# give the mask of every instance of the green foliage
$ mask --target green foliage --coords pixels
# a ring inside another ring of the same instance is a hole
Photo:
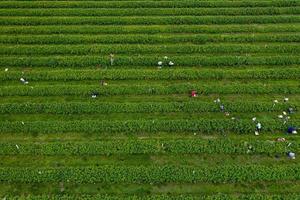
[[[174,16],[178,16],[182,15],[187,16],[191,15],[194,16],[217,15],[227,15],[231,16],[250,15],[272,15],[295,14],[300,14],[300,10],[299,7],[276,7],[278,8],[270,7],[258,7],[256,8],[213,8],[215,9],[207,8],[147,8],[131,9],[129,8],[125,9],[121,8],[105,9],[90,8],[90,9],[85,8],[65,9],[2,9],[0,15],[1,16]]]
[[[169,102],[171,103],[163,102],[152,102],[130,103],[121,103],[105,102],[101,103],[91,102],[83,102],[61,103],[12,103],[0,104],[0,114],[8,114],[25,113],[29,114],[38,113],[61,114],[72,114],[99,113],[103,114],[116,113],[148,113],[181,112],[195,113],[202,112],[220,112],[219,105],[214,103],[204,102],[193,101],[189,102]],[[279,104],[273,107],[273,103],[263,103],[248,102],[244,101],[242,102],[222,102],[228,112],[250,113],[267,112],[275,112],[273,111],[281,112],[291,107],[295,110],[300,105],[292,104]]]
[[[2,2],[0,8],[168,8],[172,7],[177,8],[184,8],[207,7],[261,7],[267,7],[271,6],[278,7],[290,7],[299,6],[300,4],[298,1],[286,1],[282,0],[274,1],[221,1],[205,1],[189,0],[187,1],[89,1],[88,3],[84,2],[76,1],[50,1],[46,2],[30,1],[6,1]]]
[[[182,194],[180,195],[163,195],[165,194],[157,195],[144,195],[140,196],[136,195],[125,195],[127,196],[119,195],[100,195],[102,194],[94,195],[65,195],[46,195],[14,196],[10,196],[5,199],[12,200],[19,200],[20,198],[26,200],[99,200],[97,199],[106,200],[297,200],[300,198],[298,194],[273,194],[275,195],[267,194],[262,194],[254,193],[252,194],[239,194],[241,195],[235,194],[236,195],[230,194],[219,194],[203,195],[205,194],[197,195]]]
[[[0,25],[79,25],[83,24],[94,25],[168,25],[172,24],[176,25],[185,24],[200,24],[198,25],[205,24],[244,24],[255,23],[259,24],[272,23],[300,23],[300,17],[297,15],[275,15],[273,16],[171,16],[155,17],[157,16],[137,17],[86,17],[82,18],[74,17],[14,17],[0,17]]]
[[[70,121],[27,121],[23,124],[20,122],[0,122],[0,132],[5,133],[69,133],[73,132],[90,133],[122,133],[127,134],[148,132],[146,133],[167,132],[172,133],[189,132],[216,133],[233,132],[239,134],[253,133],[255,126],[251,120],[241,120],[237,121],[228,119],[200,119],[198,120],[138,120],[116,121],[105,121],[107,120],[100,121],[92,120]],[[284,131],[288,128],[284,125],[276,120],[264,120],[261,122],[263,125],[263,130],[267,132]],[[298,121],[294,124],[300,125]]]
[[[97,26],[89,25],[79,26],[81,25],[73,26],[75,25],[61,26],[54,25],[52,26],[45,25],[37,26],[3,26],[0,30],[0,34],[35,34],[36,38],[38,36],[36,34],[82,34],[83,38],[84,34],[115,34],[116,38],[120,34],[147,34],[180,33],[184,34],[189,33],[212,33],[216,34],[227,33],[272,33],[272,37],[276,33],[285,33],[288,37],[288,33],[299,32],[300,30],[299,26],[296,24],[262,24],[264,25],[254,24],[256,25],[250,24],[239,25],[231,24],[225,25],[179,25],[175,26],[171,25],[166,25],[162,26],[156,25],[142,25],[136,26],[132,25],[128,26],[107,26],[103,25]],[[56,37],[60,37],[59,35]]]
[[[300,64],[300,57],[298,56],[283,55],[277,56],[235,56],[229,55],[231,56],[209,56],[211,57],[203,56],[173,56],[172,59],[176,66],[234,66],[257,65],[278,65],[287,66],[291,65]],[[13,67],[11,66],[20,67],[77,67],[106,66],[110,65],[110,60],[105,56],[53,56],[49,57],[3,57],[0,61],[0,67]],[[120,56],[116,57],[113,67],[132,66],[157,66],[157,63],[161,56],[156,55],[152,56],[141,56]]]
[[[67,181],[75,183],[167,183],[171,182],[182,183],[208,182],[217,183],[225,183],[248,182],[256,181],[299,180],[300,176],[299,165],[276,165],[271,167],[259,165],[241,165],[243,166],[227,165],[213,167],[205,166],[199,167],[179,166],[166,165],[162,166],[105,166],[78,168],[80,167],[46,168],[0,168],[0,180],[6,182],[40,183]]]
[[[299,34],[295,33],[280,33],[251,34],[185,34],[165,34],[167,35],[148,34],[135,34],[113,35],[106,34],[104,35],[75,34],[71,35],[57,34],[59,35],[36,35],[33,37],[30,35],[0,35],[0,43],[3,44],[162,44],[191,43],[195,44],[216,43],[247,43],[270,42],[283,42],[287,43],[296,42],[300,42],[300,38]]]
[[[251,69],[252,68],[246,69],[202,69],[180,68],[167,68],[160,70],[153,69],[149,70],[145,69],[141,70],[131,69],[120,69],[98,70],[91,70],[87,69],[83,70],[79,69],[41,70],[36,70],[23,73],[19,71],[0,72],[0,80],[5,81],[17,80],[21,77],[25,77],[28,81],[71,81],[94,80],[98,81],[101,80],[200,80],[212,80],[232,79],[236,80],[259,79],[267,79],[276,80],[289,79],[291,80],[300,79],[300,69],[295,67],[282,69],[281,67],[275,68],[265,68],[258,66],[257,68]]]
[[[300,88],[295,84],[285,84],[284,86],[280,83],[276,83],[265,85],[261,83],[254,83],[248,84],[236,82],[233,83],[225,85],[221,83],[200,84],[182,83],[167,85],[158,84],[148,85],[130,85],[104,86],[106,87],[83,85],[73,85],[39,86],[31,87],[26,85],[16,86],[6,86],[0,87],[0,96],[46,96],[77,95],[89,97],[92,92],[98,92],[100,96],[123,95],[144,95],[142,94],[157,95],[182,94],[189,96],[191,90],[198,90],[199,95],[216,94],[300,94]]]
[[[99,155],[122,154],[200,154],[204,153],[209,154],[233,154],[231,155],[244,154],[255,155],[259,154],[272,155],[276,153],[280,154],[284,154],[289,150],[296,152],[300,152],[300,144],[296,141],[287,149],[288,142],[278,142],[267,140],[246,139],[242,140],[230,138],[208,139],[199,139],[195,137],[191,139],[128,139],[112,140],[83,142],[80,141],[76,142],[41,142],[37,143],[27,142],[4,142],[0,143],[0,155],[70,155]],[[17,143],[19,148],[15,148]],[[251,145],[251,150],[248,149]]]
[[[119,55],[122,54],[128,55],[135,54],[171,54],[175,53],[186,54],[227,54],[234,53],[238,54],[251,53],[281,53],[298,54],[300,53],[300,49],[299,45],[293,44],[271,44],[267,45],[255,44],[229,44],[191,45],[187,45],[183,44],[179,46],[177,45],[169,44],[167,45],[113,45],[115,46],[107,45],[38,45],[20,45],[0,46],[0,54],[7,55],[107,55],[112,52]]]

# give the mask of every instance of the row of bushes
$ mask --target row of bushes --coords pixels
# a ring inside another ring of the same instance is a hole
[[[106,166],[82,168],[77,167],[61,168],[0,168],[0,182],[42,183],[66,181],[73,183],[168,183],[172,182],[181,183],[209,182],[216,183],[234,183],[260,181],[267,181],[300,180],[300,174],[299,165],[276,165],[272,166],[254,165],[223,165],[216,167],[206,166],[196,167],[164,165],[166,166]]]
[[[284,154],[288,151],[299,152],[300,148],[299,142],[293,142],[293,144],[287,148],[287,142],[280,142],[249,139],[228,139],[224,138],[216,139],[198,139],[195,138],[191,139],[144,139],[138,140],[134,139],[116,140],[85,142],[49,142],[47,143],[43,142],[39,143],[17,142],[4,142],[0,143],[0,155],[53,155],[51,156],[60,155],[99,155],[122,154],[163,154],[167,153],[182,154],[249,154],[259,154],[274,155],[275,153],[280,154]],[[18,149],[16,146],[17,143]]]
[[[54,96],[71,95],[90,96],[92,92],[98,92],[100,96],[123,95],[142,95],[146,94],[153,95],[184,94],[189,95],[190,90],[198,90],[199,95],[216,94],[288,94],[299,94],[300,90],[299,85],[295,84],[285,84],[284,87],[281,83],[266,85],[258,83],[245,84],[243,83],[233,83],[225,85],[222,83],[213,84],[213,83],[205,85],[206,84],[201,84],[177,83],[179,84],[165,85],[131,85],[109,86],[104,87],[83,85],[70,85],[66,86],[62,85],[50,86],[37,86],[33,87],[21,86],[8,86],[0,87],[0,96]]]
[[[60,121],[25,121],[25,123],[4,121],[0,122],[0,132],[3,133],[66,133],[109,133],[122,133],[126,134],[141,133],[145,132],[150,133],[165,132],[174,133],[191,132],[216,133],[221,134],[225,132],[233,132],[239,134],[253,133],[255,129],[255,124],[250,120],[214,119],[200,119],[196,120],[130,120],[116,121],[100,120],[102,121],[94,120],[86,120]],[[274,132],[279,131],[284,132],[288,126],[278,122],[278,120],[262,120],[263,128],[264,132]],[[289,124],[300,125],[299,121],[289,121]]]
[[[183,55],[181,56],[177,55],[172,57],[172,60],[175,64],[175,66],[216,66],[221,67],[228,66],[232,66],[261,65],[278,65],[283,66],[296,65],[300,64],[300,56],[284,55],[273,56],[265,55],[248,55],[234,56],[230,55],[226,56],[213,56]],[[0,67],[76,67],[80,68],[83,67],[110,66],[110,60],[108,56],[102,56],[55,56],[31,57],[3,56],[0,61]],[[162,59],[160,55],[148,55],[144,56],[138,55],[133,55],[131,56],[119,56],[115,57],[114,66],[111,68],[118,67],[156,67],[158,61]]]
[[[194,16],[217,15],[239,16],[242,15],[267,15],[300,14],[300,7],[258,7],[256,8],[150,8],[128,9],[95,9],[97,8],[88,9],[84,8],[84,9],[79,8],[79,9],[40,9],[1,9],[0,16],[176,16],[183,15],[187,16],[191,15]]]
[[[124,17],[10,17],[12,16],[4,17],[0,17],[0,25],[84,25],[148,25],[168,25],[172,24],[176,25],[185,24],[248,24],[255,23],[259,24],[274,23],[300,23],[300,15],[275,15],[273,16],[166,16],[160,17],[156,16]]]
[[[300,45],[294,44],[276,44],[271,44],[266,45],[258,44],[221,44],[193,45],[182,44],[180,45],[176,44],[160,45],[101,45],[18,45],[0,46],[0,54],[3,55],[102,55],[107,55],[113,52],[116,54],[160,54],[221,54],[227,54],[236,53],[240,54],[251,53],[279,53],[300,54]]]
[[[248,79],[262,79],[281,80],[288,79],[292,80],[296,79],[300,79],[300,68],[264,68],[260,66],[259,68],[239,69],[203,69],[179,68],[159,70],[154,69],[150,70],[145,69],[141,70],[131,69],[119,69],[97,70],[75,70],[71,69],[55,70],[34,70],[24,74],[19,71],[0,72],[0,81],[18,80],[21,76],[30,81],[68,81],[91,80],[141,80],[208,80],[215,79],[213,80],[232,79],[236,80],[241,79],[245,80]]]
[[[228,34],[224,35],[220,34],[193,34],[161,35],[141,34],[111,35],[45,35],[0,35],[0,43],[3,44],[82,44],[141,44],[165,44],[190,43],[196,44],[215,43],[252,43],[269,42],[292,43],[300,42],[300,38],[299,34],[295,33],[277,34],[271,33],[273,34],[268,33],[266,34]]]
[[[49,26],[45,25],[39,26],[9,26],[1,27],[0,34],[66,34],[142,34],[140,33],[149,34],[176,33],[274,33],[287,32],[291,33],[300,31],[300,27],[296,24],[267,24],[261,25],[257,24],[253,25],[236,25],[231,25],[179,25],[175,26],[165,25],[166,26],[149,25],[145,26],[141,25],[137,26],[129,25],[131,26],[92,26],[94,25],[74,26],[70,25],[66,26],[55,26],[57,25]]]
[[[207,7],[271,7],[294,7],[300,5],[299,1],[294,0],[290,1],[281,0],[273,1],[245,1],[247,0],[239,1],[205,1],[190,0],[186,1],[90,1],[86,2],[82,1],[29,1],[3,1],[0,6],[0,8],[184,8]]]
[[[64,103],[10,103],[0,104],[0,114],[9,114],[24,113],[31,114],[35,113],[68,114],[74,114],[97,113],[105,114],[114,113],[150,113],[161,112],[159,113],[168,112],[189,112],[193,113],[200,112],[220,112],[219,106],[214,103],[202,102],[183,102],[182,103],[176,102],[167,103],[157,102],[126,103],[112,103],[108,102],[102,103],[80,102]],[[286,110],[290,107],[296,108],[296,104],[279,104],[273,107],[273,103],[269,103],[259,102],[259,103],[243,101],[244,102],[222,102],[228,112],[240,112],[245,113],[249,112],[253,113],[262,112],[270,112]]]
[[[286,194],[262,194],[255,193],[251,194],[219,194],[203,195],[205,194],[192,195],[188,194],[174,195],[169,194],[167,195],[162,194],[158,195],[146,195],[146,194],[138,196],[139,195],[106,195],[102,194],[94,195],[40,195],[33,195],[25,196],[27,195],[19,196],[6,196],[6,200],[20,200],[18,199],[27,200],[100,200],[98,199],[105,200],[259,200],[298,200],[300,197],[300,195],[296,194],[290,194],[292,193]]]

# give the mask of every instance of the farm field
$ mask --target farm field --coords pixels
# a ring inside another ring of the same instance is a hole
[[[50,199],[157,200],[221,200],[226,199],[293,200],[300,199],[300,139],[298,134],[287,134],[287,129],[300,127],[300,0],[69,0],[0,0],[0,199],[15,199],[42,200]],[[295,160],[291,157],[289,153],[295,153]]]

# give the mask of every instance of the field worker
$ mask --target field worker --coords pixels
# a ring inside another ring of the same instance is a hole
[[[284,101],[285,103],[289,101],[289,98],[284,98]]]
[[[214,99],[214,103],[220,103],[220,99],[219,98],[215,100]]]
[[[163,63],[164,62],[160,61],[158,63],[158,68],[161,69],[163,65]]]
[[[100,81],[101,86],[107,86],[107,83],[103,80]]]
[[[171,60],[168,64],[170,67],[174,66],[174,64]]]
[[[24,84],[28,84],[28,80],[27,82],[24,78],[20,78],[20,81]]]
[[[287,154],[290,159],[295,159],[296,158],[296,154],[293,152],[288,152]]]
[[[110,54],[110,61],[111,67],[114,63],[114,54]]]
[[[219,106],[221,107],[220,108],[221,112],[224,112],[225,110],[225,108],[223,104]]]
[[[293,108],[289,107],[288,109],[288,113],[291,114],[295,113],[294,112]]]
[[[274,100],[273,103],[273,108],[278,102],[278,100]]]
[[[260,131],[261,133],[262,126],[260,122],[259,122],[256,124],[256,128],[255,135],[259,135]]]
[[[99,94],[98,92],[93,92],[92,94],[92,98],[96,98]]]
[[[287,133],[290,134],[297,134],[297,131],[295,127],[288,127]]]
[[[287,140],[284,138],[277,138],[277,142],[285,142]]]
[[[197,97],[198,95],[196,90],[192,90],[191,93],[191,97]]]

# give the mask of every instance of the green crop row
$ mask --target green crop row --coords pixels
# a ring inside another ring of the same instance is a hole
[[[0,96],[52,96],[71,95],[90,96],[92,92],[98,92],[100,96],[123,95],[139,95],[146,94],[157,95],[180,94],[184,94],[189,95],[191,90],[198,90],[199,95],[216,94],[299,94],[300,92],[299,84],[287,84],[283,85],[282,83],[272,84],[265,85],[260,83],[244,84],[246,83],[234,83],[223,85],[223,83],[211,84],[199,84],[182,83],[167,85],[131,85],[109,86],[104,87],[83,85],[75,85],[37,86],[33,87],[25,86],[6,86],[0,87]]]
[[[177,195],[172,194],[164,195],[163,194],[159,195],[145,195],[147,194],[139,195],[106,195],[102,194],[92,195],[47,195],[12,196],[6,196],[6,200],[21,200],[19,199],[26,200],[100,200],[98,199],[105,200],[299,200],[300,195],[296,194],[262,194],[254,193],[252,194],[218,194],[206,195],[202,194],[194,195],[185,194]]]
[[[168,112],[219,112],[220,110],[218,105],[214,103],[202,102],[198,102],[195,101],[191,102],[182,102],[162,103],[158,102],[124,103],[107,103],[109,102],[101,103],[84,102],[62,103],[12,103],[0,104],[0,114],[8,114],[25,113],[29,114],[38,113],[65,114],[73,114],[96,113],[106,114],[113,113],[153,113],[157,112],[161,113]],[[259,103],[243,101],[244,102],[222,102],[228,112],[240,112],[245,113],[250,112],[254,113],[261,112],[271,112],[287,110],[290,107],[296,109],[296,104],[278,104],[274,107],[272,103],[267,103],[259,102]]]
[[[130,134],[135,133],[141,133],[145,132],[149,133],[164,132],[174,133],[183,132],[195,132],[199,131],[205,133],[214,133],[216,132],[220,134],[224,132],[232,132],[242,134],[253,133],[255,126],[251,120],[240,120],[222,119],[212,120],[200,119],[198,120],[138,120],[116,121],[105,121],[107,120],[100,121],[92,120],[56,121],[27,121],[23,123],[19,122],[10,122],[6,121],[0,122],[0,132],[3,133],[72,133],[124,133]],[[285,125],[277,120],[263,120],[262,122],[264,131],[269,132],[280,131],[284,132],[287,128],[287,124]],[[289,124],[300,125],[299,122],[294,120],[289,122]]]
[[[187,16],[190,15],[194,16],[217,15],[227,15],[231,16],[250,15],[273,15],[296,14],[300,14],[300,7],[276,7],[278,8],[270,7],[262,7],[260,8],[150,8],[128,9],[98,9],[94,8],[90,9],[51,9],[1,9],[0,16],[178,16],[183,15]]]
[[[300,42],[300,35],[295,33],[290,34],[225,34],[227,35],[215,34],[211,35],[205,34],[197,34],[163,35],[147,35],[137,34],[133,35],[129,34],[123,35],[33,35],[16,35],[18,36],[10,35],[0,35],[0,43],[3,44],[102,44],[100,43],[107,44],[160,44],[191,43],[197,44],[214,43],[244,43],[267,42],[278,42],[283,43]]]
[[[88,142],[41,142],[37,143],[19,142],[4,142],[0,143],[0,155],[78,155],[99,155],[122,154],[163,154],[167,153],[176,154],[243,154],[265,154],[269,155],[276,154],[285,154],[287,151],[300,152],[300,147],[299,142],[294,142],[288,148],[288,142],[278,142],[267,140],[267,141],[250,139],[229,139],[225,138],[215,139],[196,139],[196,137],[192,139],[145,139],[139,140],[135,139],[117,140],[98,141]],[[18,149],[16,146],[17,143]]]
[[[279,15],[277,16],[166,16],[160,17],[156,16],[140,17],[78,17],[9,17],[0,17],[0,25],[83,25],[81,24],[88,25],[168,25],[172,24],[176,25],[185,24],[248,24],[255,23],[259,24],[274,23],[300,23],[300,15]]]
[[[3,26],[0,30],[0,34],[76,34],[141,34],[158,34],[167,33],[261,33],[298,32],[300,31],[300,27],[296,24],[267,24],[261,25],[257,24],[253,25],[236,25],[181,25],[173,26],[167,25],[161,26],[149,25],[145,26],[141,25],[137,26],[94,26],[90,25],[78,26],[74,26],[70,25],[66,26],[49,26],[45,25],[39,26]]]
[[[141,70],[129,69],[118,69],[96,70],[75,70],[71,69],[55,70],[41,70],[37,71],[33,70],[29,72],[23,73],[20,71],[16,71],[0,72],[0,81],[8,81],[17,80],[21,77],[23,77],[30,81],[62,81],[103,80],[200,80],[212,80],[210,79],[219,80],[226,79],[230,80],[233,79],[237,80],[242,79],[266,79],[279,80],[289,79],[291,80],[300,79],[300,70],[298,67],[288,68],[274,68],[270,69],[259,66],[258,68],[250,69],[207,69],[175,68],[171,69],[167,68],[163,70],[155,70],[157,69],[149,70],[145,69]]]
[[[78,68],[83,67],[100,67],[102,66],[107,67],[109,66],[113,68],[116,67],[124,67],[128,66],[137,67],[156,67],[158,61],[162,59],[162,56],[155,55],[139,56],[141,55],[131,56],[116,56],[114,60],[114,66],[110,66],[109,56],[105,56],[58,56],[36,57],[2,57],[0,61],[0,67],[70,67],[74,67]],[[283,55],[277,56],[248,56],[250,55],[242,56],[231,56],[209,56],[211,57],[203,56],[192,56],[188,55],[184,56],[179,56],[175,55],[177,56],[172,56],[172,60],[175,64],[175,66],[198,66],[196,67],[205,66],[231,66],[266,65],[277,65],[284,66],[295,65],[300,64],[300,57],[298,56]]]
[[[181,183],[209,182],[216,183],[234,183],[260,181],[267,181],[300,180],[300,171],[298,165],[276,165],[272,166],[254,165],[246,165],[238,166],[226,165],[215,167],[208,166],[198,167],[164,165],[165,166],[106,166],[79,168],[72,167],[66,168],[0,168],[0,181],[3,182],[39,183],[58,182],[85,183],[168,183],[172,182]]]
[[[248,1],[244,0],[240,1],[205,1],[190,0],[186,1],[40,1],[42,2],[34,1],[1,1],[0,8],[166,8],[170,7],[179,8],[184,8],[207,7],[271,7],[269,6],[278,7],[294,7],[300,5],[299,1],[292,0],[292,1],[279,0],[275,1]]]
[[[149,54],[153,53],[176,54],[191,54],[195,53],[200,54],[215,54],[244,53],[279,53],[300,54],[300,45],[296,44],[226,44],[193,45],[182,44],[180,45],[176,44],[176,45],[171,44],[165,45],[137,45],[8,45],[0,45],[0,54],[3,55],[72,55],[97,55],[102,54],[107,55],[113,52],[116,54]]]

